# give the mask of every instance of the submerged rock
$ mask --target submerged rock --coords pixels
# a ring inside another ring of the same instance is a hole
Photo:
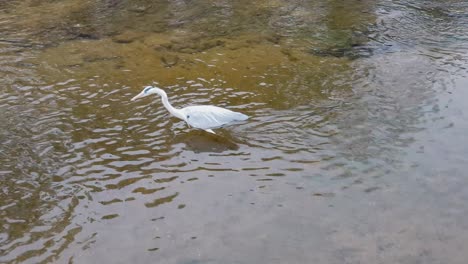
[[[121,43],[123,44],[127,43],[131,43],[136,40],[141,38],[145,35],[143,33],[139,32],[130,31],[126,31],[118,35],[112,37],[112,40],[117,43]]]
[[[176,41],[178,42],[173,41],[173,42],[161,45],[161,46],[170,51],[190,54],[202,52],[219,46],[223,46],[225,45],[225,41],[219,40],[193,40],[191,41]]]
[[[175,55],[170,54],[166,54],[166,55],[161,56],[161,61],[165,67],[169,68],[175,66],[179,61],[179,57]]]
[[[130,7],[128,10],[132,12],[139,13],[144,13],[150,8],[152,7],[150,6],[137,5]]]
[[[315,48],[309,49],[309,53],[316,56],[325,57],[331,57],[342,58],[344,57],[352,60],[360,58],[365,58],[369,57],[373,54],[373,50],[367,46],[351,46],[349,47],[333,47]]]

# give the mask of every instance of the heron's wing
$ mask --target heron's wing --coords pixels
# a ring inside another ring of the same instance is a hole
[[[234,121],[241,121],[245,120],[249,117],[243,114],[219,107],[213,106],[190,106],[192,107],[187,107],[182,110],[185,116],[187,123],[191,126],[197,128],[204,129],[208,129],[220,127]]]

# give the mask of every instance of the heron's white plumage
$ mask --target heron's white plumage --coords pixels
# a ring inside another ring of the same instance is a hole
[[[249,118],[246,115],[226,109],[220,107],[207,105],[200,106],[191,106],[181,109],[181,112],[184,114],[185,120],[190,126],[201,129],[211,129],[218,128],[230,123],[237,121],[243,121]]]
[[[166,93],[162,89],[155,87],[148,86],[143,89],[143,91],[132,99],[133,100],[155,93],[160,95],[164,106],[171,114],[187,122],[192,127],[204,130],[208,132],[213,133],[212,129],[221,127],[236,121],[243,121],[248,119],[248,116],[241,113],[215,106],[207,105],[195,106],[191,106],[180,109],[174,108],[169,102]]]

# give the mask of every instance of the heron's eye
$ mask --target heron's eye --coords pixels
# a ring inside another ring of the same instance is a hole
[[[190,115],[187,115],[187,119],[191,118],[190,117]]]
[[[148,87],[144,89],[144,93],[146,93],[153,87]]]

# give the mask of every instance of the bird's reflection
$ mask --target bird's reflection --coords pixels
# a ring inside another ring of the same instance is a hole
[[[229,151],[238,150],[239,146],[232,139],[228,132],[224,131],[222,133],[215,135],[207,133],[203,131],[198,130],[194,130],[187,133],[182,133],[176,136],[174,140],[175,143],[183,143],[186,145],[186,149],[193,151],[197,153],[206,152],[220,153],[225,151]]]

